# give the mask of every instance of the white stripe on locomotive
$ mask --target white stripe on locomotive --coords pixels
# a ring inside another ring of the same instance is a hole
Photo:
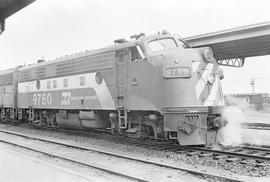
[[[194,61],[193,60],[192,65],[193,72],[194,74],[197,70],[200,64],[200,62]]]
[[[217,74],[216,76],[215,81],[214,85],[213,85],[209,95],[208,96],[204,104],[204,106],[211,106],[215,104],[222,105],[220,104],[222,103],[217,103],[217,97],[219,90],[219,85],[220,85],[217,77],[219,76]],[[220,102],[220,98],[219,101]]]
[[[85,74],[75,75],[63,77],[40,80],[40,89],[37,89],[36,84],[36,80],[34,81],[18,83],[18,93],[27,93],[40,92],[59,91],[63,90],[63,91],[76,89],[89,88],[93,88],[95,91],[103,109],[113,109],[115,108],[115,104],[111,94],[109,90],[105,80],[99,85],[97,84],[95,79],[96,73],[96,72],[92,73],[89,73]],[[85,83],[84,85],[80,85],[80,77],[85,77]],[[68,83],[67,87],[64,87],[64,79],[68,79]],[[53,81],[55,80],[57,84],[57,88],[53,88]],[[47,82],[50,80],[51,84],[50,88],[47,88]]]
[[[202,93],[204,89],[207,84],[207,80],[210,73],[212,73],[212,72],[214,68],[214,64],[210,63],[209,62],[201,75],[201,77],[198,81],[195,87],[196,91],[197,100],[198,98],[199,100],[201,93]]]

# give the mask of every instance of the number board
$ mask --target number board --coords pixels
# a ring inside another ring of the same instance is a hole
[[[191,77],[191,72],[189,67],[166,67],[164,70],[164,77],[167,78],[187,78]]]

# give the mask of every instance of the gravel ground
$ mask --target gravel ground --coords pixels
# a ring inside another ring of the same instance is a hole
[[[270,167],[269,163],[265,166],[256,166],[253,161],[249,161],[248,164],[242,164],[238,162],[230,162],[232,163],[225,162],[225,159],[215,160],[209,157],[200,158],[196,156],[190,156],[192,157],[171,152],[158,151],[150,149],[128,145],[120,144],[115,141],[107,139],[101,138],[91,138],[84,136],[80,136],[68,133],[59,132],[47,130],[38,130],[28,126],[22,125],[18,126],[1,124],[0,127],[1,128],[16,132],[27,133],[40,136],[44,136],[54,138],[76,142],[93,147],[94,146],[103,148],[110,151],[119,151],[127,153],[131,153],[135,155],[145,156],[147,158],[149,157],[158,159],[162,161],[174,162],[182,166],[184,165],[191,166],[194,168],[200,169],[202,171],[211,170],[215,170],[219,172],[219,173],[226,172],[230,175],[236,174],[243,176],[257,177],[270,176]]]

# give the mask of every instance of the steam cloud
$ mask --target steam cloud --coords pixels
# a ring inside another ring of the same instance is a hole
[[[229,122],[226,126],[218,131],[217,139],[218,143],[219,143],[224,146],[235,146],[243,144],[243,138],[241,130],[242,130],[241,125],[241,123],[244,123],[248,121],[248,117],[246,113],[249,112],[256,112],[250,110],[249,103],[248,99],[242,98],[237,98],[230,96],[229,96],[225,98],[225,99],[228,106],[226,106],[222,117],[226,117]],[[258,140],[256,142],[254,138],[251,138],[251,141],[255,142],[256,144],[260,143],[257,138],[256,140]]]
[[[226,126],[222,128],[218,131],[218,135],[217,137],[218,143],[219,143],[224,146],[234,146],[242,144],[241,130],[240,132],[241,127],[240,123],[243,122],[245,122],[245,117],[243,114],[243,113],[238,107],[234,106],[228,106],[227,108],[226,106],[224,113],[223,112],[223,117],[226,117],[229,122]]]

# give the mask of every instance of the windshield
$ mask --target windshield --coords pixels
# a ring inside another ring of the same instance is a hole
[[[176,48],[178,47],[174,39],[170,38],[162,38],[164,39],[160,39],[154,40],[149,42],[148,45],[151,51],[156,51],[163,50],[167,49]]]

